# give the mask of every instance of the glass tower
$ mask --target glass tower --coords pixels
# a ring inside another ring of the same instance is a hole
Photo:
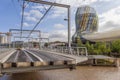
[[[76,37],[80,36],[78,37],[82,38],[82,35],[92,33],[97,31],[98,29],[98,17],[96,13],[95,9],[89,6],[80,6],[82,7],[78,7],[75,17],[76,29],[76,31],[72,38],[73,42],[75,41]]]

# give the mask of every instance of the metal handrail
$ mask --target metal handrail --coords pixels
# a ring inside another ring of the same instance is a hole
[[[84,56],[88,56],[87,48],[85,47],[71,47],[71,54],[74,55],[80,56],[80,55]],[[57,46],[59,47],[53,47],[43,48],[43,50],[47,50],[61,53],[68,54],[68,47],[61,47]]]

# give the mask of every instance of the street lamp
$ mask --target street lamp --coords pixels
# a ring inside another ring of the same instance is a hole
[[[71,49],[71,34],[70,29],[71,31],[70,26],[70,21],[71,17],[70,16],[70,7],[66,9],[68,9],[68,19],[66,18],[63,20],[68,21],[68,53],[71,54],[72,54]]]

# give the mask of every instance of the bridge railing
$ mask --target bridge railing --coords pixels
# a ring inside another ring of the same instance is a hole
[[[7,52],[11,50],[13,50],[13,48],[0,48],[0,54]]]
[[[71,47],[72,54],[79,56],[81,55],[82,56],[88,56],[87,48],[85,47]]]
[[[72,55],[81,56],[88,56],[87,48],[85,47],[71,47],[71,51],[70,51]],[[68,54],[68,47],[61,47],[57,46],[59,47],[52,47],[44,48],[44,50],[49,50],[50,51],[57,52],[61,53]]]

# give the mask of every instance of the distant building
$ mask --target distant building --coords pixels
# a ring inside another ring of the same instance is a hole
[[[39,42],[31,41],[27,42],[21,41],[13,41],[12,43],[12,47],[19,48],[24,48],[22,47],[29,48],[27,47],[32,48],[39,48],[40,46]]]
[[[24,44],[24,42],[22,41],[13,41],[12,44],[13,47],[18,48],[22,48]]]
[[[54,41],[56,42],[51,42],[50,41],[49,46],[53,47],[62,46],[66,46],[68,44],[66,42]]]
[[[31,42],[27,42],[29,43],[29,47],[32,48],[39,48],[40,46],[39,42],[37,41],[33,41]]]
[[[7,36],[0,35],[0,44],[4,44],[8,43]]]

